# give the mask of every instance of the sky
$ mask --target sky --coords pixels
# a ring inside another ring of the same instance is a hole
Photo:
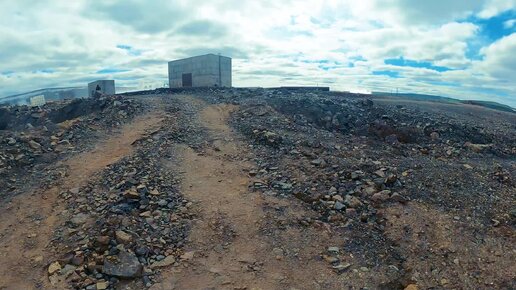
[[[154,1],[144,0],[104,1],[84,0],[67,1],[63,0],[47,1],[18,0],[0,2],[0,97],[48,87],[80,86],[97,79],[115,79],[117,87],[145,89],[167,85],[167,61],[207,53],[219,53],[233,58],[233,86],[242,87],[246,86],[317,85],[353,92],[392,91],[440,95],[459,98],[495,101],[516,107],[516,0],[436,0],[428,1],[406,0],[360,0],[356,1],[332,0],[298,1],[288,0],[215,0],[209,1],[187,0]]]

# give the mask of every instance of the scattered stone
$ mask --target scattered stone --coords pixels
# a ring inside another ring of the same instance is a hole
[[[96,240],[98,244],[103,245],[108,245],[111,239],[109,236],[98,236]]]
[[[472,151],[476,153],[481,153],[485,151],[486,151],[491,148],[491,145],[487,144],[475,144],[468,142],[466,142],[465,145],[465,147],[469,148]]]
[[[159,268],[164,267],[170,266],[171,265],[175,263],[176,261],[174,256],[168,256],[166,257],[160,261],[157,261],[150,265],[151,269]]]
[[[404,203],[408,201],[402,196],[398,193],[393,193],[390,198],[390,200],[394,201],[395,202]]]
[[[37,142],[33,140],[30,140],[28,143],[31,148],[35,150],[41,150],[42,146]]]
[[[350,268],[351,264],[350,263],[346,263],[344,264],[339,264],[335,266],[331,267],[338,273],[339,273],[339,274],[344,272]]]
[[[108,275],[123,278],[132,278],[141,276],[143,270],[143,266],[140,263],[135,255],[126,251],[120,251],[119,255],[113,256],[109,256],[104,259],[103,272]]]
[[[336,203],[335,201],[334,208],[337,210],[341,210],[345,208],[345,205],[342,203],[338,201]]]
[[[131,235],[121,230],[119,230],[115,232],[116,239],[118,243],[125,244],[131,243],[133,239]]]
[[[82,224],[86,223],[89,217],[87,214],[81,213],[79,213],[75,215],[70,221],[73,225],[78,226],[82,225]]]
[[[154,196],[159,196],[160,194],[160,192],[156,189],[154,189],[150,191],[150,194]]]
[[[109,282],[107,281],[100,281],[96,283],[96,289],[99,290],[104,290],[108,288],[109,286]]]
[[[332,254],[338,254],[339,252],[339,247],[331,246],[332,247],[328,247],[327,251]]]
[[[133,190],[129,190],[124,193],[124,196],[129,199],[138,199],[140,198],[140,194],[137,191]]]
[[[372,201],[377,203],[385,201],[389,199],[389,195],[385,192],[387,191],[382,191],[375,193],[371,198]]]
[[[180,256],[181,260],[186,261],[192,260],[194,256],[195,251],[189,251],[191,252],[186,252]]]
[[[349,195],[346,195],[344,203],[350,207],[353,208],[357,208],[363,205],[362,204],[362,203],[357,197]]]
[[[60,270],[61,270],[61,266],[59,262],[57,261],[52,263],[48,266],[48,274],[51,275],[52,275]]]
[[[338,258],[333,256],[323,255],[324,261],[325,259],[328,263],[333,264],[337,263],[341,260]]]
[[[324,159],[318,158],[318,159],[313,160],[312,159],[311,164],[319,167],[325,167],[326,165],[326,161]]]

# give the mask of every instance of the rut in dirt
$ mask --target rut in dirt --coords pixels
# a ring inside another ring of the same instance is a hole
[[[288,210],[286,201],[249,192],[248,186],[253,182],[248,172],[254,171],[253,156],[239,136],[228,126],[228,119],[231,113],[238,110],[237,106],[226,104],[210,105],[191,97],[178,98],[192,111],[193,118],[188,123],[196,127],[196,131],[204,131],[209,144],[201,149],[179,144],[173,149],[180,160],[179,168],[184,173],[181,186],[183,195],[195,203],[194,209],[197,213],[197,218],[194,222],[186,245],[187,261],[182,267],[162,274],[164,281],[151,289],[284,289],[289,286],[298,289],[340,289],[332,278],[334,274],[323,262],[318,260],[320,250],[327,247],[335,237],[330,237],[328,232],[304,229],[298,224],[292,224],[289,220],[295,220],[298,215],[309,215],[300,206],[290,205]],[[278,215],[277,210],[283,211]]]
[[[6,132],[11,138],[1,148],[32,154],[35,169],[48,168],[49,179],[59,175],[54,184],[43,183],[35,192],[25,191],[2,209],[0,224],[0,289],[247,289],[409,289],[477,287],[507,288],[514,283],[512,211],[514,199],[512,134],[501,134],[512,122],[474,127],[439,114],[398,107],[376,101],[349,98],[323,93],[286,92],[278,90],[216,89],[194,89],[179,94],[145,95],[107,101],[113,114],[98,120],[97,113],[63,122],[59,140],[66,138],[76,147],[85,138],[90,137],[78,154],[41,127],[32,132],[41,136],[24,139],[21,133]],[[114,123],[120,130],[98,143],[91,132],[103,127],[102,122]],[[38,160],[52,161],[56,151],[70,158],[54,167],[47,167]],[[118,110],[127,105],[130,118],[139,115],[131,124]],[[40,148],[29,140],[40,141]],[[405,138],[412,131],[414,139]],[[14,187],[21,182],[7,182]],[[494,144],[474,144],[483,141]]]
[[[132,153],[132,143],[142,137],[147,130],[152,130],[161,120],[158,113],[151,113],[138,117],[132,122],[120,128],[119,132],[104,140],[100,140],[94,149],[69,158],[56,167],[60,170],[62,178],[57,181],[57,185],[46,188],[32,188],[29,192],[24,192],[13,198],[10,203],[2,208],[2,218],[0,222],[0,255],[1,259],[0,272],[0,289],[12,289],[55,288],[57,285],[50,285],[46,273],[46,265],[55,259],[54,254],[49,246],[52,240],[52,236],[62,222],[68,218],[62,213],[67,212],[60,194],[69,191],[75,192],[80,187],[88,183],[92,175],[102,170],[107,166]],[[62,285],[58,287],[66,287]]]

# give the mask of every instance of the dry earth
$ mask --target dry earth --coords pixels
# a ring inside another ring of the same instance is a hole
[[[82,140],[95,145],[80,152],[66,153],[44,169],[53,182],[33,182],[37,177],[25,176],[33,181],[13,195],[2,192],[3,202],[0,209],[0,289],[331,289],[514,289],[516,282],[514,219],[516,206],[514,178],[516,148],[511,142],[515,140],[516,118],[512,115],[469,106],[448,108],[440,106],[424,109],[425,114],[420,121],[417,106],[426,107],[426,103],[381,100],[374,105],[359,98],[341,99],[328,95],[306,94],[298,103],[285,92],[242,90],[194,90],[189,93],[126,96],[145,108],[133,118],[116,123],[114,132],[99,128],[95,138]],[[88,216],[87,220],[79,224],[69,221],[78,216]],[[417,141],[403,141],[408,128]],[[314,108],[314,103],[325,107],[323,117]],[[485,119],[486,113],[497,118],[495,123]],[[399,110],[390,108],[401,104],[408,109]],[[130,256],[130,261],[122,262],[123,253]],[[13,150],[5,146],[5,156]]]
[[[0,289],[21,289],[42,288],[53,289],[46,278],[46,268],[40,266],[48,262],[54,257],[50,256],[47,247],[57,224],[57,216],[65,207],[58,198],[59,193],[84,185],[94,173],[104,169],[108,165],[116,162],[123,157],[131,154],[132,150],[131,144],[143,136],[147,131],[155,129],[155,127],[161,120],[158,113],[150,113],[139,117],[123,127],[113,136],[106,136],[106,139],[99,142],[95,149],[72,157],[61,162],[65,169],[61,172],[62,178],[57,186],[48,189],[34,188],[15,197],[0,209],[2,215],[0,221]]]

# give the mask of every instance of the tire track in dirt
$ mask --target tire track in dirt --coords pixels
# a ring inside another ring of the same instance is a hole
[[[47,248],[55,228],[60,222],[58,215],[64,209],[64,205],[58,198],[60,192],[85,185],[92,175],[125,156],[130,155],[133,150],[132,143],[143,137],[148,130],[157,129],[162,120],[161,111],[150,113],[137,117],[131,122],[123,126],[119,132],[98,143],[95,149],[74,156],[60,163],[67,168],[66,175],[59,182],[59,184],[49,189],[36,188],[31,192],[25,192],[15,197],[7,204],[0,208],[0,289],[34,289],[38,288],[51,289],[46,276],[46,265],[52,261],[52,255]]]
[[[188,260],[179,267],[163,272],[163,282],[150,288],[154,290],[161,289],[340,289],[335,274],[329,269],[328,264],[318,259],[320,253],[335,241],[336,236],[323,229],[303,228],[299,226],[281,227],[282,223],[296,222],[297,216],[309,215],[296,201],[279,199],[257,193],[250,193],[248,189],[251,180],[247,173],[254,167],[249,161],[252,155],[227,123],[228,116],[239,107],[225,104],[207,106],[197,99],[182,98],[197,107],[205,107],[199,114],[200,124],[208,130],[212,144],[202,155],[185,145],[178,145],[175,149],[181,160],[180,170],[184,173],[182,188],[183,194],[195,203],[198,214],[198,218],[193,225],[186,248]]]

